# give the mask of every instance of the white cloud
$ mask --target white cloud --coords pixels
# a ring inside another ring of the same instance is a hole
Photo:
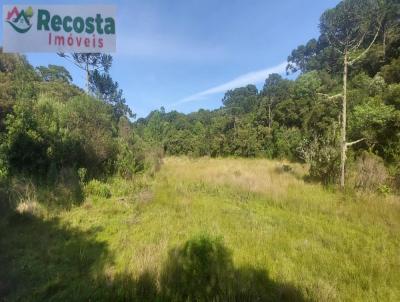
[[[168,36],[157,34],[138,34],[132,33],[128,35],[124,33],[118,36],[117,47],[117,56],[132,57],[146,58],[166,60],[186,60],[193,61],[218,60],[224,57],[224,53],[221,47],[214,45],[204,45],[196,43],[193,41],[183,40],[173,36]]]
[[[205,99],[207,96],[219,93],[223,93],[228,90],[236,88],[245,86],[249,84],[255,84],[263,82],[270,74],[275,73],[284,73],[287,63],[288,62],[284,62],[276,66],[268,68],[247,73],[236,78],[230,81],[195,94],[189,96],[184,98],[177,102],[170,105],[172,107],[187,103],[194,101]]]

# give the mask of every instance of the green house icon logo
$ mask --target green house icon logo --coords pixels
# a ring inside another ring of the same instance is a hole
[[[19,33],[25,33],[29,31],[32,26],[30,19],[31,19],[33,15],[33,11],[32,7],[28,7],[25,11],[23,8],[20,12],[16,6],[14,6],[12,10],[7,13],[6,22],[11,25],[13,29]]]

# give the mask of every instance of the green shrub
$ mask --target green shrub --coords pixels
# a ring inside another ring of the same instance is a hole
[[[340,155],[338,143],[335,139],[328,137],[315,137],[310,140],[304,140],[300,145],[298,149],[299,156],[310,166],[309,174],[312,179],[320,180],[325,185],[331,184],[336,182],[338,178],[340,170]]]
[[[45,177],[52,170],[50,174],[55,174],[63,167],[73,167],[77,166],[86,168],[88,176],[93,177],[111,174],[114,170],[114,165],[117,153],[117,147],[115,125],[112,116],[111,107],[103,102],[87,96],[81,96],[70,99],[66,104],[53,99],[42,97],[37,101],[17,101],[13,107],[13,113],[8,115],[5,123],[7,132],[4,136],[4,152],[10,163],[11,173],[23,173],[33,176]]]
[[[73,151],[64,155],[70,162],[87,169],[87,173],[89,177],[94,177],[112,174],[118,150],[117,149],[116,134],[115,125],[112,119],[112,108],[103,102],[87,96],[85,97],[75,97],[68,102],[61,118],[61,128],[63,136],[63,141],[68,142],[64,149]]]
[[[110,189],[108,185],[99,181],[95,179],[88,182],[85,187],[85,195],[88,196],[92,195],[104,198],[109,198],[111,197],[111,193]]]
[[[135,173],[143,171],[145,168],[145,159],[146,157],[141,147],[135,144],[132,145],[120,140],[118,146],[118,153],[115,164],[117,172],[122,177],[126,179],[131,179]]]
[[[296,159],[296,149],[300,143],[302,138],[302,135],[299,129],[295,127],[291,128],[279,128],[275,130],[273,134],[274,136],[274,145],[275,149],[274,153],[275,157],[280,158],[286,158],[292,160]]]

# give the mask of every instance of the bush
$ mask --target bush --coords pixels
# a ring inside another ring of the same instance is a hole
[[[112,119],[112,108],[103,102],[89,97],[77,97],[72,99],[67,103],[63,114],[61,118],[61,123],[63,135],[63,141],[68,142],[64,149],[73,151],[64,155],[70,162],[87,169],[87,173],[89,177],[94,177],[108,175],[113,172],[115,162],[118,151],[117,148],[115,124]]]
[[[20,101],[15,104],[13,114],[9,114],[6,121],[5,149],[4,151],[8,158],[10,164],[11,172],[18,173],[25,173],[31,176],[45,176],[51,168],[55,171],[65,167],[72,167],[77,166],[86,168],[88,174],[92,177],[102,176],[113,172],[113,166],[115,162],[117,152],[116,143],[116,134],[110,106],[93,98],[80,96],[72,99],[65,104],[54,100],[42,97],[37,101]]]
[[[119,142],[118,148],[119,150],[116,161],[116,168],[120,176],[126,179],[128,179],[132,178],[132,177],[136,171],[135,156],[133,151],[127,143],[123,142]]]
[[[100,197],[105,198],[109,198],[111,197],[111,193],[110,189],[108,185],[97,180],[92,180],[86,184],[85,189],[85,195],[87,196],[91,195]]]
[[[363,152],[360,157],[356,161],[354,175],[355,173],[354,187],[358,189],[365,191],[388,191],[384,188],[388,188],[387,183],[389,176],[388,172],[384,164],[383,159],[378,156],[368,152]]]
[[[119,175],[126,179],[131,179],[135,173],[145,170],[145,159],[146,157],[140,145],[136,144],[129,144],[123,140],[119,140],[118,149],[118,153],[115,165]]]
[[[338,144],[334,138],[326,137],[316,137],[311,140],[304,140],[300,145],[298,149],[299,156],[310,166],[309,174],[312,179],[320,180],[326,185],[331,184],[336,182],[339,176],[340,168],[340,149]]]
[[[150,150],[148,150],[147,153],[145,161],[146,161],[145,166],[145,168],[151,176],[154,176],[156,172],[158,172],[161,168],[163,161],[163,153],[162,149],[156,148]]]

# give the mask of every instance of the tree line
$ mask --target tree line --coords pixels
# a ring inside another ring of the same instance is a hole
[[[344,188],[345,176],[350,179],[352,174],[356,174],[353,185],[365,187],[373,186],[361,178],[367,170],[372,176],[378,174],[375,185],[385,192],[400,185],[400,49],[399,2],[395,0],[344,0],[335,7],[324,12],[320,19],[320,36],[294,49],[288,57],[287,73],[299,73],[295,80],[284,79],[280,74],[270,74],[260,92],[253,84],[227,91],[222,100],[222,106],[215,110],[201,110],[186,115],[175,111],[165,112],[164,108],[151,112],[147,117],[136,120],[135,129],[144,141],[163,149],[166,154],[173,155],[210,156],[231,156],[283,158],[310,163],[310,176],[327,184],[338,183]]]
[[[310,177],[326,184],[338,183],[344,185],[344,172],[351,185],[388,192],[399,187],[400,179],[400,51],[399,1],[395,0],[345,0],[322,14],[320,21],[320,35],[293,50],[288,57],[287,73],[299,73],[295,80],[287,79],[278,74],[270,74],[261,89],[251,85],[227,91],[222,100],[222,106],[215,110],[201,110],[185,115],[176,111],[166,112],[163,107],[132,123],[133,113],[126,103],[122,90],[109,74],[113,57],[105,54],[58,54],[86,72],[86,91],[72,84],[72,77],[64,67],[53,65],[32,67],[24,56],[0,53],[0,187],[15,177],[29,177],[44,183],[55,183],[63,179],[103,178],[117,174],[128,178],[157,164],[161,151],[167,155],[264,157],[285,159],[309,163]]]

